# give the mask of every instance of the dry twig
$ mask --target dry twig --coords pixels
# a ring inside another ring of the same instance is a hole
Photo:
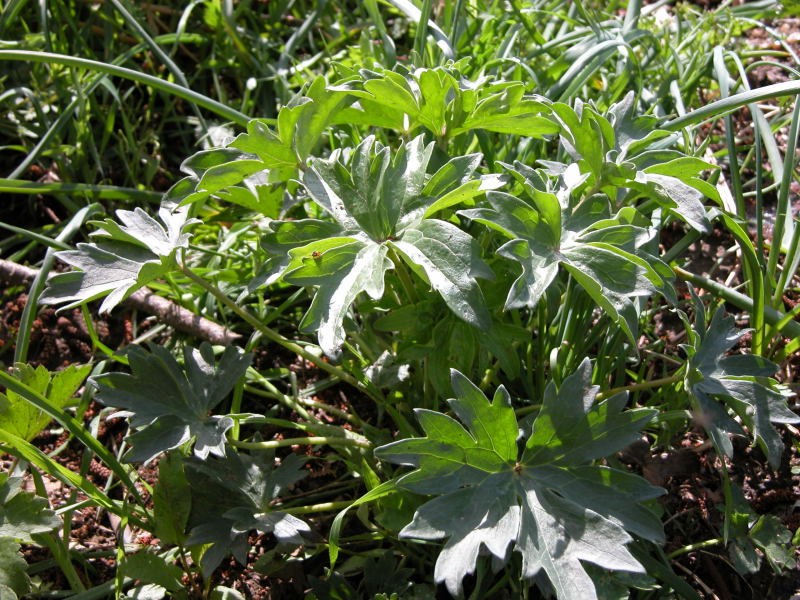
[[[124,301],[122,305],[154,315],[161,321],[177,330],[190,334],[215,344],[225,345],[230,344],[240,339],[241,335],[234,332],[223,326],[197,315],[167,299],[157,295],[147,287],[143,287]],[[38,270],[9,261],[0,259],[0,281],[13,285],[25,284],[32,280],[37,275]]]

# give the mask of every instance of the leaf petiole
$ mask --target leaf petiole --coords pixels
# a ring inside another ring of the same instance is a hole
[[[679,382],[684,379],[684,375],[681,373],[669,377],[631,384],[615,388],[600,392],[596,395],[596,401],[599,401],[619,393],[629,391],[638,391],[650,389],[661,386]]]
[[[396,250],[392,247],[389,248],[389,257],[394,265],[395,271],[399,278],[405,294],[411,303],[415,304],[419,303],[420,300],[413,282],[407,267],[397,254]]]
[[[295,507],[281,507],[282,512],[293,515],[314,513],[321,512],[325,512],[347,508],[353,503],[349,500],[345,500],[343,501],[334,501],[312,505]]]
[[[231,439],[229,437],[228,442],[234,447],[251,450],[259,450],[272,449],[296,445],[320,445],[343,446],[353,446],[365,448],[371,448],[372,444],[366,441],[356,439],[340,437],[320,436],[306,436],[308,437],[289,438],[278,440],[255,442],[249,442]]]
[[[261,333],[268,339],[295,353],[321,369],[360,390],[374,400],[380,402],[384,400],[375,392],[362,385],[351,375],[342,369],[327,362],[308,351],[298,344],[286,338],[274,330],[264,325],[259,320],[228,297],[217,287],[196,274],[190,269],[184,265],[179,265],[179,270],[190,279],[210,293],[224,305]]]
[[[666,556],[669,560],[685,554],[699,550],[704,548],[716,546],[724,543],[723,538],[713,538],[705,541],[687,545],[674,551]]]

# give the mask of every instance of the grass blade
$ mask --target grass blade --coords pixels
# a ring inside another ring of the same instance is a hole
[[[608,58],[612,56],[616,47],[630,48],[624,40],[615,39],[606,40],[594,45],[577,59],[562,76],[560,80],[547,91],[547,97],[563,101],[577,91]]]
[[[742,219],[746,218],[746,213],[741,180],[741,176],[736,149],[733,120],[730,113],[724,116],[726,145],[728,154],[729,172],[737,214]],[[731,87],[737,85],[732,81],[725,64],[725,55],[722,47],[716,46],[713,51],[713,63],[715,75],[720,89],[721,98],[729,98]]]
[[[797,138],[800,133],[800,102],[796,101],[792,117],[792,123],[790,129],[784,161],[781,183],[778,193],[773,234],[773,242],[768,261],[768,273],[775,273],[779,255],[782,248],[782,244],[786,222],[792,218],[789,194],[794,174],[795,154],[797,143]],[[776,307],[784,292],[789,269],[785,268],[773,293],[772,304]],[[790,246],[786,249],[787,253],[784,267],[788,267],[797,251],[797,235],[798,229],[796,226]]]
[[[136,33],[141,39],[184,87],[189,88],[189,84],[183,72],[178,66],[162,49],[145,30],[141,25],[130,13],[123,4],[121,0],[109,0],[125,21]],[[207,133],[207,125],[197,105],[192,104],[204,133]]]
[[[241,126],[246,126],[250,119],[248,116],[217,101],[183,86],[140,72],[131,69],[83,58],[51,53],[19,50],[0,50],[0,60],[25,61],[65,65],[89,70],[119,77],[139,83],[180,98],[204,108],[225,119]]]
[[[384,21],[381,17],[377,4],[377,0],[365,0],[364,3],[368,13],[380,36],[383,43],[384,55],[386,62],[386,66],[390,68],[396,64],[396,48],[394,42],[387,32]]]
[[[8,0],[0,13],[0,35],[4,34],[6,28],[18,15],[28,0]]]
[[[51,194],[66,194],[98,199],[118,200],[135,202],[160,203],[163,193],[108,185],[77,183],[62,183],[58,182],[42,183],[19,179],[0,178],[0,193],[8,193],[32,195]]]
[[[129,516],[131,511],[125,508],[110,498],[99,488],[85,477],[57,463],[40,450],[25,440],[0,428],[0,447],[3,451],[29,462],[45,473],[67,485],[78,489],[87,495],[96,505],[104,508],[110,512],[122,516]],[[135,518],[131,518],[131,521],[147,530],[143,522]]]
[[[672,131],[678,131],[688,126],[721,116],[748,104],[769,99],[800,94],[800,81],[786,81],[739,93],[713,102],[679,117],[669,120],[661,124],[661,128]]]
[[[741,309],[752,313],[754,309],[753,299],[744,294],[727,287],[723,284],[703,276],[689,272],[679,267],[673,267],[673,270],[678,277],[693,284],[734,305]],[[795,338],[800,337],[800,322],[792,320],[785,321],[786,314],[774,309],[766,304],[763,309],[765,322],[774,327],[783,322],[779,330],[789,337]]]
[[[437,24],[428,19],[427,26],[436,41],[436,43],[447,59],[454,59],[456,54],[451,42],[447,35]],[[413,21],[419,23],[422,13],[415,5],[408,0],[387,0],[389,3],[402,12]]]
[[[10,231],[16,234],[20,237],[29,239],[42,245],[49,248],[54,248],[57,250],[71,250],[74,248],[68,244],[60,242],[54,239],[40,233],[26,229],[20,228],[0,221],[0,228]]]
[[[423,4],[421,9],[420,16],[417,22],[417,28],[414,43],[414,51],[417,53],[424,66],[425,62],[425,55],[428,26],[428,22],[430,18],[432,9],[432,0],[423,0]]]
[[[135,487],[127,471],[114,455],[86,430],[83,425],[66,412],[52,406],[47,398],[4,371],[0,369],[0,382],[9,390],[13,391],[40,410],[54,419],[101,459],[137,498],[141,501],[139,493]]]
[[[26,361],[34,319],[37,313],[37,304],[55,260],[54,248],[49,245],[41,266],[31,285],[20,319],[19,331],[17,336],[14,355],[14,363],[22,363]],[[100,205],[92,204],[81,209],[71,218],[62,231],[55,239],[58,243],[65,243],[77,233],[88,218],[100,210]]]
[[[747,233],[730,216],[723,214],[722,219],[729,231],[735,238],[741,250],[745,276],[750,297],[753,302],[753,307],[750,312],[751,326],[754,330],[752,337],[753,342],[752,346],[754,354],[762,355],[764,351],[764,319],[765,295],[764,274],[760,267],[757,254]]]

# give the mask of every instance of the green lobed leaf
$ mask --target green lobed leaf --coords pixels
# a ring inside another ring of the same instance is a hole
[[[659,277],[656,272],[613,246],[597,244],[576,245],[564,250],[564,266],[595,302],[604,309],[615,322],[623,329],[630,340],[634,340],[639,318],[637,298],[647,298],[658,291],[651,278]]]
[[[188,208],[178,208],[173,201],[163,201],[159,213],[161,224],[139,208],[132,211],[118,210],[116,214],[121,224],[109,219],[101,222],[91,222],[99,228],[90,235],[100,238],[98,242],[90,244],[79,243],[76,250],[57,252],[56,256],[64,262],[81,270],[58,274],[48,280],[47,286],[39,301],[44,304],[56,304],[69,303],[63,308],[71,308],[105,296],[99,312],[108,312],[138,289],[172,270],[176,249],[188,247],[190,236],[184,229],[198,220],[187,218]]]
[[[673,150],[653,150],[652,146],[670,135],[667,131],[654,129],[655,119],[651,116],[635,114],[635,96],[630,92],[624,99],[610,107],[607,113],[601,115],[594,106],[576,99],[574,107],[561,103],[553,103],[552,109],[561,125],[560,133],[562,146],[588,177],[588,183],[614,199],[621,193],[634,192],[629,198],[641,195],[651,198],[665,208],[672,211],[699,232],[709,232],[710,226],[702,200],[706,195],[719,203],[719,195],[715,188],[699,177],[701,172],[712,167],[707,163]]]
[[[424,282],[435,289],[458,317],[475,326],[488,328],[491,319],[476,277],[493,278],[493,271],[480,259],[480,250],[475,240],[452,223],[426,218],[430,213],[473,199],[499,184],[494,178],[471,180],[481,155],[456,156],[428,178],[427,170],[434,147],[419,136],[394,151],[369,136],[350,152],[335,150],[328,159],[314,159],[303,175],[303,183],[311,197],[334,222],[311,219],[270,223],[271,232],[262,239],[262,247],[273,256],[262,272],[262,280],[273,281],[279,274],[288,283],[318,287],[312,303],[301,324],[305,330],[318,332],[320,345],[328,356],[336,357],[345,340],[344,321],[351,306],[362,291],[377,301],[383,296],[385,272],[395,267],[393,249],[405,260]]]
[[[22,490],[22,477],[10,477],[4,473],[0,475],[0,538],[10,538],[23,543],[34,543],[32,535],[51,531],[60,525],[61,521],[49,507],[47,499]]]
[[[762,357],[752,356],[748,358],[725,355],[746,332],[736,330],[733,317],[724,315],[723,307],[718,307],[706,329],[704,318],[697,318],[694,329],[695,343],[686,347],[690,355],[685,378],[685,385],[704,418],[702,422],[719,451],[728,456],[733,456],[733,448],[727,434],[743,434],[742,428],[729,415],[726,408],[732,410],[750,431],[756,443],[762,448],[773,468],[778,468],[784,447],[782,440],[772,423],[799,423],[800,418],[787,407],[785,397],[774,389],[774,382],[764,376],[778,368]],[[698,315],[703,312],[702,304],[697,300]]]
[[[20,550],[20,545],[15,539],[8,537],[0,537],[0,597],[4,600],[14,600],[27,594],[30,590],[30,580],[27,574],[27,564]]]
[[[564,103],[554,103],[552,109],[561,125],[560,134],[562,144],[574,160],[583,160],[591,173],[596,177],[601,176],[603,163],[607,152],[614,147],[614,134],[610,123],[591,106],[576,99],[574,108]]]
[[[671,208],[691,226],[698,231],[705,233],[710,232],[710,225],[702,200],[703,194],[694,187],[676,177],[654,173],[647,173],[639,171],[636,176],[636,180],[629,182],[631,187],[657,200]]]
[[[659,292],[672,298],[671,288],[661,273],[667,274],[658,260],[641,249],[650,237],[646,230],[623,222],[620,216],[611,217],[608,200],[596,194],[570,208],[571,175],[565,173],[560,180],[560,188],[555,194],[538,188],[546,184],[544,175],[517,164],[512,171],[532,198],[532,203],[502,192],[488,192],[488,206],[459,211],[460,215],[479,222],[512,239],[497,250],[498,255],[519,262],[523,273],[511,284],[504,308],[535,307],[561,268],[565,268],[597,304],[604,309],[633,341],[638,323],[638,299]]]
[[[619,150],[623,155],[636,154],[640,147],[646,147],[652,142],[667,136],[672,132],[656,129],[657,118],[650,115],[637,115],[635,106],[636,94],[632,91],[627,93],[623,99],[609,107],[608,114],[609,120],[613,128],[615,143],[615,149]]]
[[[123,409],[123,415],[128,416],[131,427],[139,430],[128,438],[134,449],[125,457],[130,462],[148,462],[161,453],[181,445],[191,439],[195,439],[194,454],[204,459],[210,453],[220,456],[224,454],[225,432],[234,425],[229,417],[209,416],[209,411],[218,405],[229,393],[250,364],[252,356],[233,346],[227,346],[217,362],[211,346],[206,341],[198,348],[185,347],[184,352],[184,363],[182,367],[166,348],[152,345],[149,352],[139,346],[130,346],[128,350],[129,363],[132,373],[108,373],[89,379],[98,388],[97,399],[107,405]]]
[[[626,530],[655,541],[663,541],[663,531],[657,517],[637,503],[664,493],[637,476],[591,462],[617,451],[639,437],[642,426],[652,418],[655,411],[641,409],[625,411],[626,395],[618,395],[595,405],[596,386],[591,386],[591,367],[587,358],[557,391],[552,382],[548,385],[542,407],[521,456],[518,449],[519,427],[507,392],[500,386],[491,403],[475,385],[455,370],[452,374],[452,385],[457,397],[448,402],[461,423],[442,413],[419,409],[415,412],[426,437],[401,440],[375,449],[378,458],[416,468],[399,479],[396,484],[417,493],[437,496],[418,508],[411,523],[401,531],[401,536],[430,540],[447,539],[435,565],[434,580],[445,584],[452,595],[461,595],[463,578],[474,571],[479,556],[488,550],[497,565],[509,561],[509,546],[522,555],[522,576],[530,580],[543,570],[560,600],[597,599],[595,588],[581,561],[588,561],[606,569],[643,572],[643,568],[624,546],[632,539]]]
[[[175,564],[167,561],[165,557],[143,550],[133,554],[127,555],[119,568],[122,575],[139,581],[143,583],[158,585],[172,592],[178,592],[184,587],[181,581],[183,570]]]
[[[461,319],[481,329],[489,329],[491,319],[476,278],[493,279],[495,275],[480,257],[480,250],[475,240],[453,224],[433,219],[427,219],[415,227],[408,227],[398,241],[390,242],[413,265],[421,268],[431,285],[443,298],[452,311]]]
[[[213,148],[199,151],[189,157],[182,162],[180,166],[181,172],[198,178],[202,176],[205,171],[217,165],[229,162],[242,156],[242,153],[234,148]]]
[[[280,160],[251,153],[241,153],[234,147],[249,148],[257,142],[247,142],[248,134],[242,134],[231,143],[231,147],[200,151],[182,163],[181,170],[190,174],[171,187],[165,195],[165,199],[180,206],[205,201],[212,196],[273,217],[279,213],[283,192],[276,184],[285,179],[281,174],[285,171],[294,172],[296,165],[291,148],[284,148],[290,154],[288,159]],[[248,126],[248,131],[263,132],[267,126],[254,119]]]
[[[343,324],[347,311],[359,293],[366,291],[374,300],[383,296],[385,272],[393,266],[387,255],[387,246],[370,242],[361,242],[347,238],[337,238],[343,242],[339,245],[330,246],[330,240],[318,242],[290,251],[291,261],[284,276],[284,281],[301,285],[319,285],[318,290],[308,311],[301,322],[301,327],[318,332],[320,346],[326,354],[333,357],[346,339]]]
[[[61,371],[50,373],[41,365],[35,368],[27,364],[17,364],[12,373],[20,381],[45,397],[50,405],[59,409],[64,408],[81,385],[91,369],[91,365],[72,365]],[[5,430],[29,442],[51,422],[52,417],[39,409],[23,397],[9,389],[5,394],[0,393],[0,428]]]
[[[250,176],[265,170],[265,166],[262,160],[240,159],[231,162],[219,164],[212,167],[205,171],[197,184],[197,191],[209,194],[214,194],[226,188],[240,183]]]
[[[791,545],[792,534],[776,515],[762,515],[749,532],[749,537],[756,546],[762,551],[775,572],[780,573],[784,569],[790,569],[796,566],[795,549]]]
[[[102,313],[107,313],[137,290],[156,278],[164,275],[171,270],[171,265],[163,263],[160,258],[148,250],[127,244],[107,243],[94,244],[78,243],[76,251],[65,251],[56,253],[61,261],[80,270],[57,274],[48,280],[47,286],[39,301],[44,304],[68,303],[63,308],[67,310],[105,296],[99,310]]]
[[[433,148],[432,144],[424,145],[422,135],[404,145],[391,157],[389,148],[376,142],[374,136],[369,136],[355,148],[349,161],[343,162],[341,152],[335,151],[328,160],[314,159],[311,168],[304,173],[303,182],[312,198],[330,214],[347,232],[362,231],[375,241],[380,242],[393,235],[411,222],[421,220],[420,212],[432,198],[423,195],[426,171]],[[448,181],[449,185],[442,185],[436,191],[442,195],[459,185],[454,181]]]
[[[421,125],[440,138],[479,130],[541,138],[559,132],[559,126],[550,116],[550,104],[545,98],[525,94],[525,85],[517,81],[506,82],[468,81],[462,76],[456,66],[417,69],[411,71],[399,65],[395,70],[381,69],[376,71],[364,70],[333,86],[329,89],[348,93],[358,98],[358,104],[346,109],[335,118],[337,123],[354,123],[389,128],[411,133]]]
[[[303,161],[310,156],[320,140],[322,135],[338,111],[352,103],[352,99],[348,94],[329,89],[324,76],[317,76],[304,92],[298,103],[297,117],[293,117],[294,127],[288,130],[279,115],[280,136],[283,140],[290,139],[297,155]]]
[[[482,99],[477,103],[474,109],[459,126],[454,129],[453,134],[474,129],[481,129],[493,132],[534,137],[542,137],[548,134],[554,134],[559,132],[559,126],[549,115],[549,108],[546,100],[541,97],[524,96],[524,85],[516,84]]]
[[[284,143],[279,136],[272,132],[266,124],[257,119],[252,119],[247,126],[247,133],[239,134],[235,140],[230,143],[231,147],[259,157],[264,164],[264,168],[287,167],[296,166],[297,158],[290,145]]]
[[[165,544],[182,544],[185,538],[185,531],[191,509],[191,502],[190,489],[183,470],[182,457],[177,453],[169,452],[158,462],[158,479],[153,491],[154,533]]]
[[[272,533],[283,547],[301,545],[311,530],[305,522],[287,513],[271,509],[271,503],[290,487],[306,476],[301,468],[305,462],[304,457],[292,454],[283,459],[280,466],[275,468],[271,454],[265,453],[258,458],[245,454],[237,454],[228,447],[223,458],[198,459],[194,457],[185,460],[185,472],[191,488],[192,508],[189,524],[192,528],[185,544],[190,545],[211,544],[204,552],[201,562],[204,575],[209,576],[230,552],[240,563],[245,564],[248,549],[247,538],[250,531],[255,530],[264,533]]]

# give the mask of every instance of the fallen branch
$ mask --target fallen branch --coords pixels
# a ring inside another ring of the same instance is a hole
[[[208,341],[214,344],[224,345],[232,343],[240,339],[241,335],[234,332],[223,326],[197,315],[165,298],[157,295],[145,286],[133,294],[124,301],[123,305],[155,316],[162,322],[178,330]],[[0,281],[13,285],[25,284],[33,280],[38,270],[9,261],[0,259]]]

